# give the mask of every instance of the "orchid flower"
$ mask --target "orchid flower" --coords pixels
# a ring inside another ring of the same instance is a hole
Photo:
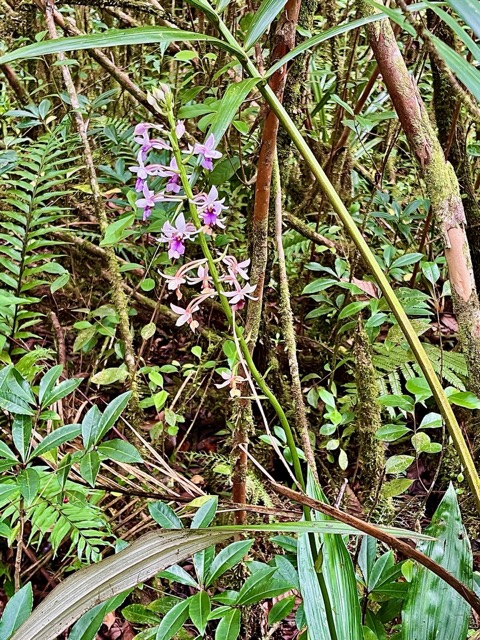
[[[223,219],[219,218],[221,211],[229,208],[223,205],[225,198],[218,200],[218,191],[214,185],[208,193],[201,193],[194,196],[193,201],[197,208],[197,210],[205,225],[210,231],[213,226],[219,226],[220,228],[224,228]]]
[[[183,213],[180,213],[175,222],[175,226],[168,221],[163,224],[162,231],[163,235],[159,238],[160,242],[168,242],[169,247],[168,254],[169,258],[173,259],[173,258],[177,259],[186,252],[184,243],[186,239],[192,239],[198,233],[192,222],[186,222]]]
[[[219,151],[215,151],[215,140],[213,134],[210,134],[204,144],[196,143],[193,148],[189,147],[189,152],[195,155],[198,155],[202,157],[201,166],[207,170],[211,171],[213,168],[213,159],[217,159],[223,156]]]
[[[185,309],[173,304],[169,305],[176,314],[180,315],[176,322],[176,326],[181,326],[187,323],[194,333],[199,324],[196,320],[193,319],[193,313],[198,311],[202,302],[208,298],[212,297],[212,293],[204,293],[192,300]]]
[[[182,294],[180,290],[180,286],[186,283],[186,274],[190,271],[206,263],[206,259],[205,258],[193,261],[181,266],[173,276],[168,274],[160,273],[168,282],[167,287],[170,290],[176,292],[176,295],[179,300],[182,298]]]
[[[172,156],[169,166],[167,166],[160,164],[152,164],[146,167],[147,173],[150,175],[164,177],[168,177],[169,179],[164,190],[167,192],[179,193],[181,189],[180,177],[178,171],[178,166],[175,158]]]
[[[230,385],[230,397],[240,397],[240,392],[237,388],[237,384],[241,383],[246,381],[247,379],[241,376],[237,375],[232,371],[228,371],[220,374],[224,381],[225,382],[220,383],[216,383],[215,386],[220,389]]]
[[[184,134],[186,130],[185,128],[184,121],[177,121],[176,127],[175,128],[175,132],[178,139],[180,139]]]
[[[156,203],[161,202],[169,202],[174,201],[174,198],[170,196],[167,196],[162,192],[155,194],[154,190],[150,190],[146,184],[143,187],[143,198],[138,199],[136,202],[137,207],[144,209],[143,218],[144,222],[150,215]]]
[[[209,273],[209,269],[207,264],[198,266],[197,277],[191,278],[191,276],[188,280],[189,284],[193,285],[198,283],[202,283],[202,293],[213,293],[214,291],[212,278]]]
[[[234,281],[235,291],[221,292],[225,297],[230,298],[229,303],[233,306],[234,310],[239,310],[243,308],[245,304],[245,299],[247,298],[252,300],[256,300],[256,298],[250,295],[256,288],[256,285],[252,285],[247,282],[242,288],[238,281]]]
[[[142,161],[145,161],[148,153],[152,149],[160,149],[169,150],[172,148],[164,140],[160,139],[150,139],[148,132],[148,130],[143,130],[143,133],[135,137],[134,141],[141,146],[140,150]]]
[[[237,275],[241,276],[243,279],[248,280],[249,276],[246,269],[250,264],[250,259],[247,259],[239,263],[234,256],[227,255],[223,259],[223,261],[227,266],[229,273],[236,278]]]

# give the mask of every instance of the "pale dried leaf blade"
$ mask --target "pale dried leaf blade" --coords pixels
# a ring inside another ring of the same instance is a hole
[[[157,573],[209,546],[227,539],[231,534],[224,532],[197,532],[171,530],[147,534],[119,553],[74,574],[53,590],[12,637],[11,640],[53,640],[80,617],[84,613],[96,605],[132,587],[149,579]]]

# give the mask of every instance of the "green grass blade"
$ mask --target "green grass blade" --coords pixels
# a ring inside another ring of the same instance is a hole
[[[286,0],[263,0],[255,14],[245,37],[244,47],[247,52],[267,30],[270,25],[284,6],[286,4]]]
[[[204,34],[163,27],[140,27],[127,29],[112,29],[102,33],[62,38],[37,43],[16,49],[0,58],[0,64],[6,64],[16,61],[62,52],[77,51],[98,48],[106,48],[118,46],[148,44],[155,44],[170,43],[176,41],[207,41],[215,46],[226,50],[235,55],[239,53],[238,49],[214,37]]]

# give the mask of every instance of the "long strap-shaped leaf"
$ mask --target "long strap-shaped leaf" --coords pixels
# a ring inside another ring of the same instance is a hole
[[[259,531],[270,532],[284,531],[304,533],[313,532],[335,534],[360,534],[359,530],[341,522],[332,520],[320,522],[303,522],[273,523],[269,525],[235,526],[222,526],[205,529],[186,530],[173,529],[147,534],[119,553],[74,574],[52,591],[10,640],[52,640],[73,623],[83,614],[96,605],[150,578],[156,574],[208,547],[232,537],[237,532]],[[399,529],[386,528],[390,535],[426,539],[425,536]]]
[[[466,638],[470,613],[470,607],[453,589],[436,575],[421,566],[416,566],[405,605],[402,611],[402,640],[462,640]],[[471,588],[473,581],[472,569],[473,559],[470,544],[462,520],[454,487],[451,485],[432,518],[432,522],[426,531],[437,539],[419,544],[419,549],[446,569]]]
[[[228,538],[231,534],[222,532],[202,531],[168,530],[145,535],[119,553],[77,572],[51,592],[13,636],[10,640],[53,640],[72,624],[84,613],[96,605],[136,585],[149,579],[157,573],[205,548]]]

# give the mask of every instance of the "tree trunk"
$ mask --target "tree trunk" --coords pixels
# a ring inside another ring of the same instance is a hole
[[[459,338],[466,357],[469,370],[469,384],[473,392],[480,396],[480,307],[473,274],[469,245],[465,231],[466,220],[457,177],[452,166],[445,157],[415,82],[409,73],[396,41],[390,22],[386,19],[367,26],[370,43],[389,94],[411,148],[420,164],[435,220],[444,242],[446,259],[448,266],[454,308],[459,328]],[[369,5],[364,4],[364,14],[374,13]]]

